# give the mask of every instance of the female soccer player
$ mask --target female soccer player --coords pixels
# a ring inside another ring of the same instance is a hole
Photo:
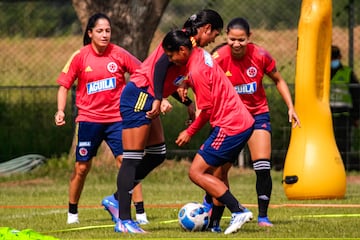
[[[197,46],[204,47],[215,40],[215,39],[220,33],[223,27],[223,21],[220,15],[216,11],[209,9],[204,9],[193,15],[185,22],[183,26],[184,30],[190,31],[191,39],[192,43]],[[162,99],[162,95],[166,73],[168,68],[172,65],[165,54],[162,54],[157,61],[155,66],[153,75],[155,80],[154,83],[154,90],[155,98],[158,100]],[[135,203],[137,215],[136,216],[138,223],[147,223],[146,213],[139,214],[138,211],[143,209],[142,195],[141,189],[137,185],[133,191],[133,200]],[[104,198],[103,203],[115,222],[118,217],[118,201],[115,194]],[[189,118],[190,122],[195,118],[194,108],[191,99],[187,97],[183,99],[175,92],[171,94],[174,98],[181,102],[188,107]],[[154,108],[150,110],[148,114],[154,116],[159,115],[160,109],[159,101],[155,101]],[[158,165],[154,164],[148,171],[150,171]],[[134,199],[140,199],[138,204]]]
[[[111,33],[111,26],[110,19],[105,15],[101,13],[97,13],[89,18],[84,36],[84,47],[74,53],[64,68],[57,81],[60,86],[58,91],[57,100],[58,109],[55,115],[55,122],[57,126],[65,125],[65,114],[64,112],[68,91],[77,79],[76,100],[76,105],[78,109],[76,132],[77,136],[76,159],[74,170],[70,180],[69,191],[69,206],[67,224],[79,223],[78,214],[78,204],[85,181],[87,175],[91,167],[91,160],[96,154],[99,146],[104,139],[108,144],[117,161],[121,163],[122,153],[122,137],[121,139],[122,128],[121,117],[119,111],[119,98],[125,85],[125,73],[133,74],[140,65],[140,61],[124,49],[114,44],[110,43]]]
[[[270,172],[271,166],[271,130],[269,108],[262,82],[264,75],[268,75],[273,81],[288,108],[288,119],[290,123],[293,121],[293,127],[300,126],[300,122],[294,108],[292,98],[286,82],[277,69],[275,61],[268,52],[259,46],[250,42],[251,33],[249,23],[243,18],[234,18],[229,23],[227,27],[227,44],[217,49],[213,54],[214,58],[222,68],[233,85],[240,98],[254,118],[255,122],[254,131],[249,140],[248,144],[254,169],[257,177],[256,184],[256,189],[258,200],[258,225],[268,227],[273,226],[268,217],[268,208],[272,190],[272,180]],[[219,224],[217,219],[214,224]],[[216,207],[214,205],[213,214]]]
[[[227,185],[221,180],[212,174],[218,166],[227,166],[223,168],[229,170],[234,160],[244,146],[252,133],[254,120],[244,105],[238,97],[231,84],[218,64],[214,61],[209,53],[202,49],[193,47],[186,31],[175,30],[168,33],[165,37],[162,44],[166,54],[173,63],[180,66],[186,66],[186,70],[189,78],[186,82],[194,91],[200,114],[188,128],[180,133],[176,141],[179,146],[182,146],[190,141],[191,137],[203,127],[206,122],[209,122],[212,128],[212,132],[208,138],[200,148],[193,160],[189,170],[189,177],[193,182],[226,206],[232,214],[232,218],[229,226],[224,233],[229,234],[238,231],[242,225],[252,219],[252,214],[249,210],[242,206],[230,191]]]
[[[166,149],[164,136],[160,118],[157,111],[151,111],[158,101],[161,112],[165,113],[171,110],[171,105],[167,102],[166,98],[173,93],[177,89],[177,85],[181,83],[185,77],[185,73],[184,69],[173,65],[168,68],[164,84],[164,91],[161,95],[164,99],[155,99],[155,93],[153,77],[153,73],[156,61],[164,52],[160,46],[142,63],[141,68],[130,77],[130,81],[125,87],[121,96],[120,105],[120,109],[123,120],[123,130],[122,134],[123,140],[123,162],[119,170],[117,182],[118,189],[119,209],[119,218],[115,226],[115,232],[143,233],[144,232],[131,218],[130,206],[131,204],[131,192],[135,185],[139,182],[153,169],[165,160]]]
[[[220,15],[215,11],[211,9],[204,9],[188,18],[186,22],[184,23],[183,28],[184,31],[188,31],[190,35],[190,39],[193,45],[193,46],[206,47],[210,43],[214,42],[216,38],[221,32],[223,28],[223,21]],[[155,88],[161,93],[163,88],[164,77],[168,68],[172,64],[169,60],[165,53],[159,59],[156,64],[154,74],[155,84]],[[171,95],[178,100],[183,101],[186,106],[192,101],[188,98],[184,98],[176,92]],[[160,94],[158,94],[157,98],[161,99],[161,94]]]
[[[164,113],[170,110],[171,106],[166,99],[169,95],[173,94],[185,78],[185,67],[180,67],[169,62],[167,57],[164,53],[162,46],[160,44],[157,49],[146,59],[139,70],[130,78],[130,82],[125,88],[121,97],[121,104],[120,108],[123,119],[123,140],[124,154],[123,163],[119,171],[117,185],[118,185],[119,205],[119,218],[115,227],[115,231],[120,232],[142,233],[146,232],[138,226],[131,218],[130,207],[131,192],[133,187],[143,179],[156,167],[164,161],[166,152],[165,140],[160,119],[158,116],[160,112]],[[192,16],[186,25],[191,33],[188,37],[192,36],[203,46],[214,41],[221,31],[223,26],[223,21],[219,14],[212,10],[202,10],[197,14]]]

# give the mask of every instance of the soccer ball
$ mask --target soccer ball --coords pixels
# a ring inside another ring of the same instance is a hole
[[[184,205],[180,210],[178,214],[178,219],[181,226],[184,230],[189,231],[202,231],[206,229],[209,223],[209,216],[205,209],[205,206],[199,203],[195,202],[191,202]]]

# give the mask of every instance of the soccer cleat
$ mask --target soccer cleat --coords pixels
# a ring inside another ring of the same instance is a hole
[[[67,223],[68,224],[78,224],[79,222],[78,214],[73,214],[68,212]]]
[[[143,225],[149,224],[149,222],[147,218],[145,211],[144,213],[140,214],[136,214],[136,220],[138,224]]]
[[[273,225],[270,221],[267,216],[263,217],[258,217],[258,226],[263,227],[273,227]]]
[[[102,204],[104,207],[104,209],[108,211],[112,218],[112,221],[116,223],[118,218],[119,218],[119,206],[118,201],[113,197],[115,196],[111,195],[106,197],[102,200]]]
[[[145,231],[139,227],[137,223],[130,219],[129,220],[125,220],[117,219],[117,221],[115,225],[114,230],[115,232],[128,233],[146,233],[146,231]]]
[[[211,216],[212,212],[213,203],[208,203],[205,198],[206,197],[204,197],[202,205],[205,207],[205,211],[208,213],[209,217]]]
[[[253,218],[253,214],[247,209],[246,208],[244,212],[240,212],[232,213],[231,221],[230,222],[229,227],[225,230],[224,234],[228,234],[237,232],[242,226],[244,223],[248,222]]]

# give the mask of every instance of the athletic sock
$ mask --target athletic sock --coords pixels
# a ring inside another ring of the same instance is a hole
[[[218,198],[217,199],[222,203],[229,209],[231,213],[237,212],[241,212],[245,211],[246,208],[239,203],[237,199],[233,196],[229,190],[227,190],[223,195]]]
[[[78,212],[78,204],[73,204],[69,203],[69,207],[68,212],[72,214],[77,214]]]
[[[267,216],[267,213],[271,195],[272,189],[272,180],[270,171],[271,167],[271,164],[269,159],[259,159],[253,162],[253,167],[255,171],[257,177],[256,182],[256,189],[258,200],[258,205],[259,217],[263,217]]]
[[[207,228],[217,227],[215,226],[220,226],[220,221],[224,211],[225,207],[226,206],[218,206],[214,205],[212,209],[211,218],[210,216],[209,227]]]
[[[135,202],[133,203],[135,207],[136,211],[136,214],[143,214],[145,211],[144,206],[144,202],[142,201],[140,202]]]
[[[118,202],[118,193],[116,191],[113,195],[116,201],[117,200]]]
[[[160,143],[162,144],[151,145],[153,146],[147,146],[145,149],[145,154],[143,158],[143,161],[137,166],[135,180],[136,178],[136,184],[146,177],[151,171],[164,162],[166,155],[166,147],[165,143]]]
[[[205,199],[206,203],[210,203],[209,204],[213,203],[212,196],[208,193],[206,192],[204,199]]]
[[[131,219],[131,201],[132,193],[134,186],[136,167],[141,163],[144,152],[142,151],[123,151],[123,161],[118,173],[117,180],[118,197],[119,205],[119,219],[124,220]]]

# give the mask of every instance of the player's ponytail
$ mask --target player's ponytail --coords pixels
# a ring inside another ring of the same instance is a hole
[[[106,15],[102,13],[96,13],[89,18],[86,28],[84,32],[83,43],[84,46],[89,44],[91,43],[91,39],[88,34],[88,31],[92,31],[93,27],[94,28],[97,21],[97,20],[102,19],[106,19],[109,23],[111,27],[111,22],[109,17]]]
[[[193,15],[189,17],[187,21],[185,22],[183,26],[183,31],[188,34],[187,35],[191,36],[195,36],[197,33],[197,23],[198,19],[197,14],[193,14]]]

